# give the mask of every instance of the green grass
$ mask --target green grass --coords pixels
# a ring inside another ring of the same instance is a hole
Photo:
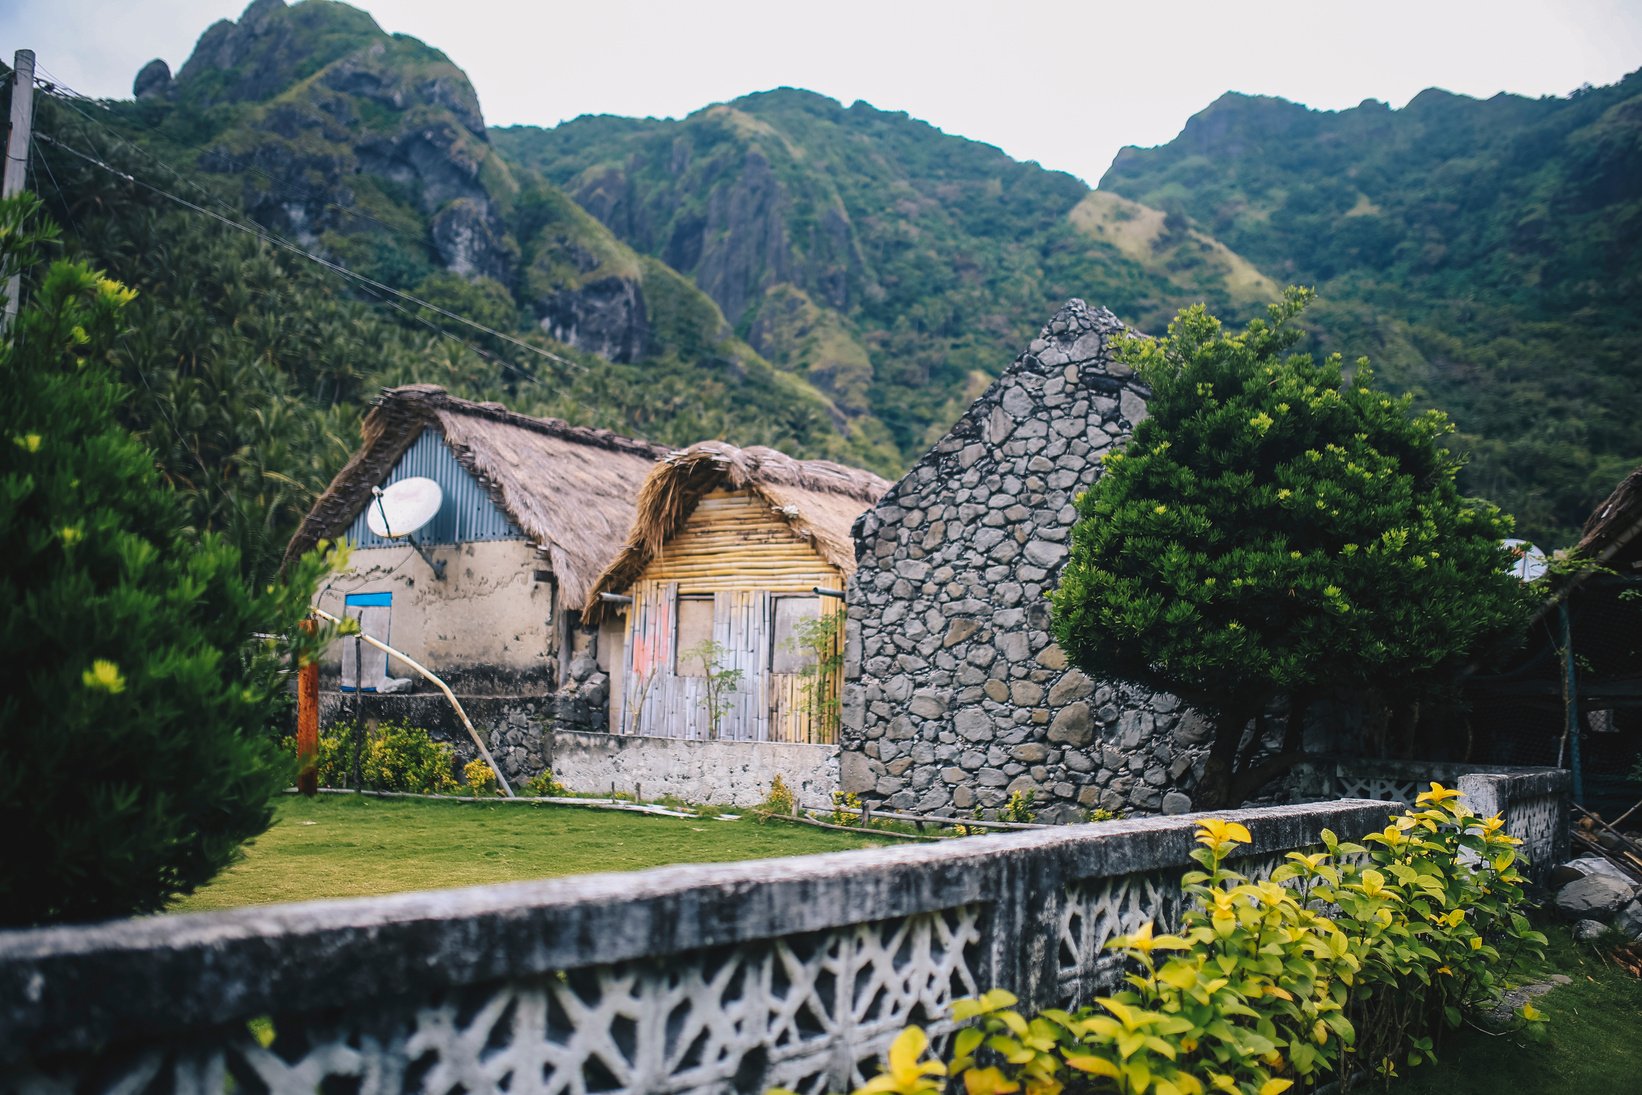
[[[1573,981],[1534,999],[1534,1005],[1550,1017],[1543,1039],[1520,1034],[1492,1035],[1468,1028],[1452,1033],[1438,1048],[1438,1063],[1406,1071],[1406,1079],[1391,1086],[1392,1095],[1531,1095],[1619,1093],[1642,1090],[1642,981],[1603,961],[1591,948],[1573,943],[1566,926],[1557,925],[1544,929],[1551,941],[1544,967],[1531,970],[1517,982],[1542,980],[1551,973],[1566,973]]]
[[[882,840],[779,823],[761,824],[755,820],[679,819],[567,806],[457,803],[326,795],[310,800],[292,796],[278,802],[274,827],[246,848],[244,859],[203,889],[174,903],[172,911],[196,911],[283,902],[465,886],[685,863],[734,861],[878,846]]]

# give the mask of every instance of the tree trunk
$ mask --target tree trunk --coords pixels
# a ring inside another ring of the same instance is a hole
[[[1244,732],[1257,709],[1241,708],[1236,711],[1222,711],[1217,716],[1215,733],[1203,773],[1194,790],[1194,805],[1200,809],[1224,809],[1238,804],[1230,801],[1238,753]]]

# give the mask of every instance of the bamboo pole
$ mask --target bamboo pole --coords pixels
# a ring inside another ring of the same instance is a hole
[[[475,745],[480,755],[493,771],[505,795],[510,798],[514,797],[514,792],[458,700],[446,683],[421,664],[398,650],[361,631],[359,637],[365,642],[406,664],[440,689],[455,710]],[[333,623],[342,624],[342,620],[320,608],[314,606],[313,613]]]

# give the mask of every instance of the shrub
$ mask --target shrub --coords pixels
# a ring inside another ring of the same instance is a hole
[[[471,795],[478,797],[501,794],[496,774],[483,758],[475,758],[463,766],[463,778]]]
[[[1053,597],[1055,635],[1073,663],[1092,676],[1121,679],[1178,695],[1215,718],[1215,736],[1194,796],[1202,807],[1236,805],[1300,756],[1305,708],[1312,697],[1341,686],[1373,688],[1404,704],[1443,695],[1479,652],[1521,632],[1538,598],[1506,572],[1509,519],[1488,502],[1461,497],[1455,479],[1463,460],[1444,446],[1454,427],[1440,411],[1413,412],[1411,396],[1393,397],[1376,389],[1366,359],[1349,376],[1337,355],[1319,363],[1288,351],[1300,334],[1295,321],[1313,294],[1292,288],[1267,316],[1230,335],[1199,304],[1179,313],[1164,339],[1128,339],[1117,352],[1152,389],[1147,414],[1122,452],[1105,455],[1103,475],[1080,498],[1069,554]],[[1268,762],[1238,748],[1245,729],[1281,695],[1289,699],[1288,730],[1280,759]]]
[[[154,455],[117,423],[117,409],[130,395],[117,383],[110,357],[131,291],[77,263],[39,261],[51,234],[33,221],[34,199],[0,202],[0,287],[11,274],[24,274],[33,291],[0,342],[0,385],[6,405],[0,444],[0,652],[6,668],[6,700],[0,704],[0,825],[9,847],[0,861],[0,925],[23,925],[149,913],[208,881],[272,820],[271,798],[290,774],[267,727],[292,648],[252,639],[257,632],[287,635],[305,653],[314,642],[296,634],[326,560],[305,558],[274,586],[245,580],[239,552],[216,534],[189,530],[181,500],[156,471]]]
[[[569,793],[567,787],[556,778],[551,770],[546,770],[533,777],[524,784],[522,790],[525,797],[566,797]]]
[[[938,1092],[945,1078],[969,1092],[1056,1092],[1068,1085],[1094,1092],[1200,1095],[1207,1092],[1277,1095],[1302,1081],[1310,1086],[1334,1074],[1348,1090],[1359,1067],[1390,1077],[1401,1064],[1431,1060],[1437,1033],[1494,999],[1513,962],[1536,952],[1546,943],[1521,914],[1523,880],[1515,865],[1517,840],[1503,833],[1499,818],[1478,819],[1450,791],[1433,784],[1415,808],[1360,844],[1342,842],[1325,830],[1320,853],[1291,852],[1269,881],[1253,881],[1227,868],[1226,857],[1250,835],[1236,822],[1204,821],[1193,856],[1202,867],[1182,877],[1188,904],[1179,933],[1156,935],[1152,924],[1108,944],[1131,961],[1125,987],[1074,1013],[1050,1008],[1029,1019],[1013,1010],[1016,998],[1001,989],[954,1003],[952,1015],[961,1025],[945,1059],[926,1059],[927,1035],[910,1027],[894,1041],[886,1068],[857,1093]],[[1524,1008],[1523,1019],[1537,1025],[1544,1016]]]
[[[861,810],[862,801],[858,794],[851,792],[836,791],[832,793],[833,809],[831,820],[834,825],[849,826],[864,824],[865,818]]]
[[[796,797],[779,772],[773,778],[769,792],[757,808],[758,813],[768,815],[772,814],[789,815],[796,812]]]
[[[1011,793],[1007,801],[1000,811],[1000,820],[1016,823],[1033,823],[1037,815],[1033,809],[1036,793],[1032,791],[1017,791]]]
[[[453,774],[456,752],[450,744],[434,740],[426,730],[400,722],[380,722],[362,732],[352,724],[340,724],[321,737],[318,760],[319,783],[328,787],[353,787],[354,749],[358,747],[359,788],[368,790],[428,794],[453,794],[461,789]]]

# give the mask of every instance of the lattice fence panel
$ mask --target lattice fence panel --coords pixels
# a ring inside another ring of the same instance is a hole
[[[225,1032],[209,1043],[109,1057],[95,1083],[86,1085],[84,1064],[66,1065],[61,1076],[36,1074],[13,1082],[20,1090],[140,1093],[152,1091],[237,1092],[538,1092],[546,1094],[758,1092],[778,1085],[804,1092],[850,1089],[866,1082],[862,1066],[879,1057],[902,1026],[919,1022],[940,1033],[951,1001],[989,988],[979,967],[980,909],[969,906],[815,933],[436,994],[420,1005],[355,1014],[275,1016],[273,1043],[265,1048],[245,1030]]]

